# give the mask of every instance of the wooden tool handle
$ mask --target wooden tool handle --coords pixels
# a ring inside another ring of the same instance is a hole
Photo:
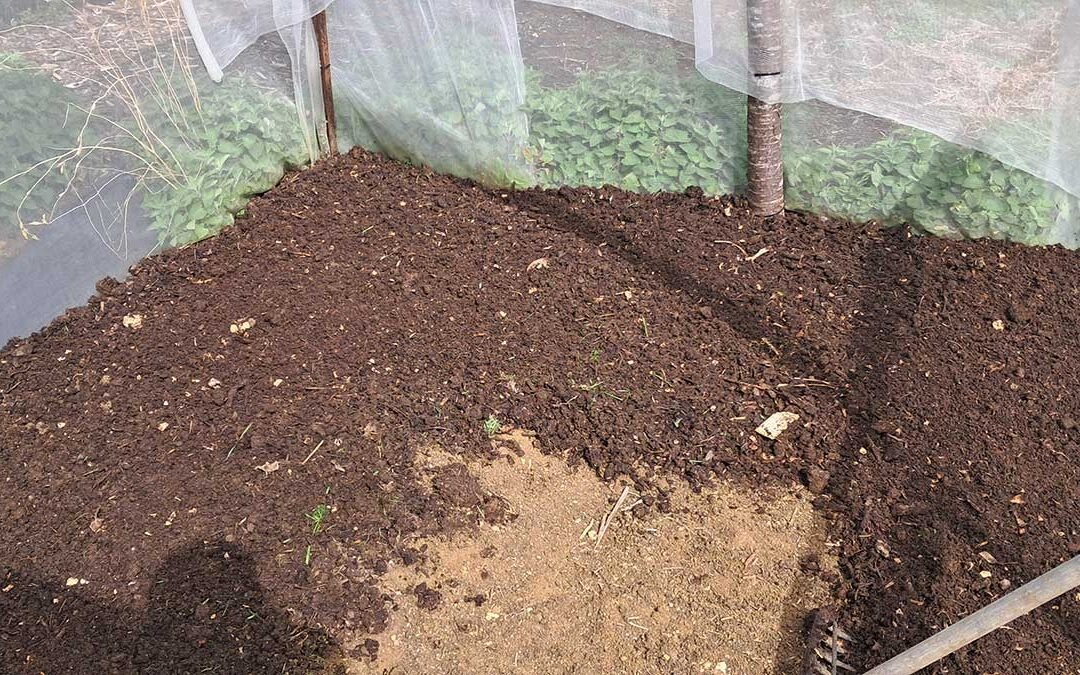
[[[1038,577],[989,605],[941,631],[897,656],[869,671],[864,675],[910,675],[1047,602],[1080,585],[1080,555]]]

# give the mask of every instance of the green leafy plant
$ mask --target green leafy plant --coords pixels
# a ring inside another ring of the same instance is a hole
[[[983,153],[950,144],[928,133],[904,129],[868,146],[853,148],[824,148],[787,155],[787,197],[791,207],[835,214],[857,220],[879,220],[888,224],[910,223],[933,235],[1003,238],[1024,243],[1042,242],[1067,207],[1066,195],[1035,176],[1007,166]]]
[[[613,185],[637,192],[673,191],[696,185],[710,193],[735,192],[745,184],[745,98],[700,77],[663,70],[615,70],[581,75],[573,86],[560,90],[541,85],[537,75],[530,76],[528,105],[532,137],[529,157],[536,165],[541,185]]]
[[[186,47],[186,26],[177,6],[165,2],[129,17],[129,29],[143,32],[153,56],[119,54],[113,49],[93,42],[73,56],[98,73],[94,85],[77,98],[49,80],[27,82],[27,68],[15,58],[0,56],[0,79],[12,80],[10,102],[0,92],[0,128],[14,125],[16,132],[4,135],[14,147],[0,159],[0,218],[16,198],[14,219],[29,237],[25,224],[46,224],[65,193],[86,199],[92,190],[80,191],[79,185],[100,188],[121,176],[132,186],[127,199],[138,195],[163,243],[179,245],[210,236],[228,224],[249,198],[277,184],[287,167],[302,164],[310,156],[295,107],[285,96],[233,75],[223,86],[206,81]],[[14,162],[14,173],[3,163]],[[54,135],[42,140],[46,130]]]
[[[323,528],[331,512],[328,506],[324,504],[319,504],[309,513],[304,515],[312,524],[312,534],[318,534]]]
[[[33,237],[28,227],[48,221],[59,197],[67,190],[71,177],[65,173],[60,163],[51,160],[57,149],[76,146],[83,128],[78,117],[71,115],[69,92],[51,78],[16,55],[0,53],[0,225],[16,225],[26,237]]]
[[[143,203],[163,241],[173,245],[189,243],[215,234],[232,222],[234,214],[242,209],[251,197],[268,190],[279,182],[287,168],[298,166],[307,160],[301,129],[293,106],[280,94],[260,88],[249,82],[240,81],[233,85],[204,87],[198,110],[192,105],[179,122],[175,118],[175,111],[160,107],[149,110],[148,118],[154,127],[165,130],[157,136],[170,149],[169,160],[180,179],[175,181],[152,180],[146,181]]]
[[[474,178],[486,184],[500,186],[529,185],[533,183],[523,151],[528,139],[527,121],[520,104],[521,95],[512,63],[506,59],[503,49],[477,41],[469,27],[442,25],[439,45],[445,49],[436,58],[420,59],[415,52],[381,54],[381,69],[372,70],[370,62],[350,63],[351,53],[346,49],[335,65],[353,75],[348,86],[339,86],[334,90],[339,136],[348,142],[408,162],[428,165],[437,171]],[[363,32],[355,33],[357,44],[366,42]]]
[[[631,68],[582,75],[570,88],[555,89],[544,86],[537,75],[530,72],[528,106],[532,135],[528,151],[541,185],[613,185],[635,191],[678,191],[694,185],[713,195],[740,191],[745,183],[745,97],[694,75],[684,75],[667,65],[653,63],[647,69]],[[1041,243],[1069,209],[1069,196],[1038,177],[1008,166],[980,152],[956,146],[926,132],[904,128],[876,142],[856,147],[789,147],[786,152],[788,205],[858,220],[878,219],[888,224],[908,223],[935,235],[1003,238],[1025,243]],[[796,105],[790,112],[799,115],[813,113]]]

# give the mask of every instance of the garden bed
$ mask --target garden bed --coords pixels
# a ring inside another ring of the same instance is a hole
[[[724,518],[679,492],[737,490],[733,511],[779,522],[769,503],[798,503],[804,490],[829,524],[819,543],[790,548],[779,587],[824,584],[861,647],[853,660],[869,666],[1080,551],[1078,332],[1080,257],[1066,250],[913,237],[909,232],[788,213],[784,221],[759,222],[737,201],[699,194],[645,196],[614,190],[495,191],[358,151],[288,177],[222,236],[148,259],[125,282],[103,281],[92,301],[0,353],[0,513],[6,526],[0,536],[0,664],[6,672],[51,672],[108,660],[117,671],[196,669],[211,662],[224,671],[305,671],[341,655],[378,666],[403,648],[379,648],[401,612],[473,602],[482,621],[489,612],[457,569],[444,544],[529,525],[524,504],[483,478],[484,466],[507,461],[501,431],[528,429],[544,452],[592,470],[613,490],[587,503],[607,509],[624,488],[637,495],[633,522],[618,518],[609,545],[628,551],[664,517],[706,533]],[[1072,672],[1080,652],[1080,601],[1071,594],[948,659],[947,672]],[[662,669],[664,642],[626,641],[632,662]],[[773,442],[753,430],[777,411],[795,412],[799,420]],[[796,633],[810,594],[791,593],[785,625]],[[795,507],[789,525],[813,541],[814,524]],[[430,576],[403,595],[400,575]],[[717,564],[697,580],[726,576],[729,566]],[[585,516],[574,536],[600,535]],[[768,672],[751,661],[732,672]],[[716,621],[752,621],[738,611]]]

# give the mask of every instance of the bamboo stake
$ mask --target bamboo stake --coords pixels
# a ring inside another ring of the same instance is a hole
[[[943,630],[886,662],[868,671],[865,675],[910,675],[950,654],[970,643],[1080,585],[1080,556],[1063,563],[980,610]]]
[[[329,155],[334,155],[338,153],[336,126],[336,115],[334,105],[329,42],[326,12],[324,10],[312,18],[319,57],[322,95],[325,115],[326,133]]]
[[[784,211],[781,103],[770,102],[779,98],[783,61],[783,0],[747,0],[748,61],[752,77],[747,113],[748,151],[748,196],[751,208],[756,213],[763,216],[775,216]]]

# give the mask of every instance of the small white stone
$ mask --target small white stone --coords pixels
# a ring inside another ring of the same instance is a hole
[[[66,587],[70,587],[78,585],[80,580],[76,577],[68,577],[65,583]]]

